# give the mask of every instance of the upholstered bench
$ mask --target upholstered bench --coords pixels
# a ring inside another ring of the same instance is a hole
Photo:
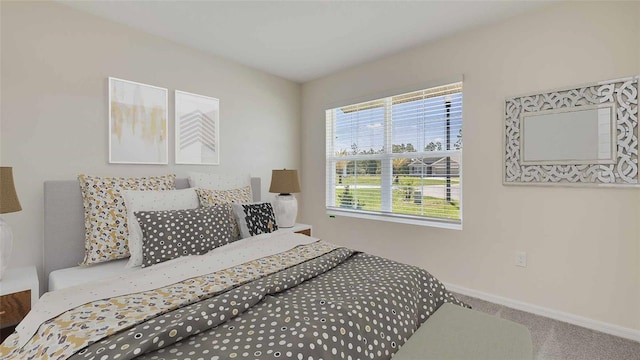
[[[393,357],[393,360],[425,360],[430,359],[445,360],[449,359],[454,360],[496,360],[503,359],[508,360],[533,359],[531,335],[526,326],[483,313],[447,303],[443,305],[428,319]]]

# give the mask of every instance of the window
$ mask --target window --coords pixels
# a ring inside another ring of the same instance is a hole
[[[342,107],[326,110],[326,206],[329,214],[461,229],[462,119],[462,82],[447,85]]]

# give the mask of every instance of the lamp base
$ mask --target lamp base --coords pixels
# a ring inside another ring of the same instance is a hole
[[[298,207],[297,200],[294,195],[290,194],[277,194],[273,203],[277,224],[279,228],[289,228],[294,226],[296,222],[297,213]]]
[[[8,223],[6,223],[0,216],[0,280],[2,279],[5,269],[6,269],[11,255],[13,242],[13,236],[11,228]]]

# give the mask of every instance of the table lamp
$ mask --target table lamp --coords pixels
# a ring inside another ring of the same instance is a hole
[[[22,210],[16,192],[13,179],[12,168],[10,167],[0,167],[0,214],[15,212]],[[1,280],[8,263],[11,254],[13,242],[13,234],[10,226],[0,216],[0,280]]]
[[[278,227],[287,228],[294,227],[296,220],[298,207],[296,198],[292,193],[300,192],[300,187],[298,179],[298,174],[297,170],[290,170],[285,169],[281,170],[272,170],[272,177],[269,192],[274,193],[278,193],[273,204]]]

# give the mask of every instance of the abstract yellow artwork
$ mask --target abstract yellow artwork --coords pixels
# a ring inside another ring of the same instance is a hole
[[[109,77],[109,163],[152,164],[168,164],[168,148],[167,89],[120,79]]]

